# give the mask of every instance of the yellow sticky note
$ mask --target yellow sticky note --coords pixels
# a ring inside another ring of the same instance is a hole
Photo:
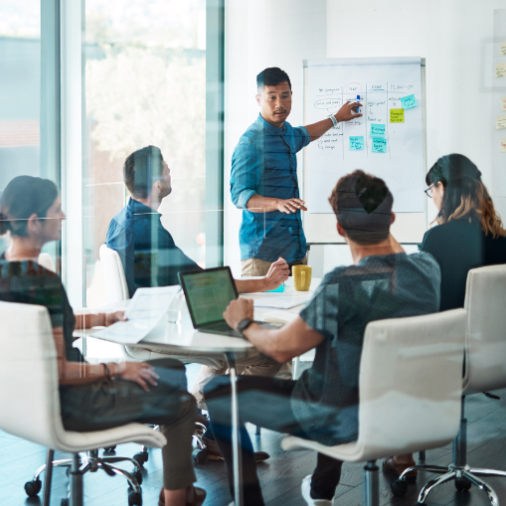
[[[398,109],[390,109],[390,123],[404,123],[404,109],[400,108]]]
[[[502,42],[501,44],[500,42],[500,52],[501,56],[506,56],[506,42]]]
[[[506,97],[503,97],[502,100],[502,110],[506,110]]]
[[[496,129],[505,129],[506,127],[506,115],[501,115],[503,116],[497,116]]]
[[[505,139],[501,139],[500,143],[501,147],[501,151],[502,153],[506,153],[506,137]]]
[[[499,63],[495,65],[495,70],[496,78],[499,78],[506,77],[506,63]]]

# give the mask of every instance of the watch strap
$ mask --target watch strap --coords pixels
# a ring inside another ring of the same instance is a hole
[[[329,120],[330,118],[333,124],[333,128],[337,128],[338,124],[338,122],[333,114],[331,114],[328,116]]]
[[[249,318],[244,318],[238,323],[237,328],[240,332],[242,332],[247,329],[252,322],[254,321]]]

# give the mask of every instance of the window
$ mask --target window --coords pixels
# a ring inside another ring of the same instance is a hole
[[[178,246],[203,267],[206,261],[206,1],[200,0],[85,0],[85,33],[83,43],[84,73],[83,93],[85,113],[83,187],[84,211],[84,242],[88,307],[103,303],[102,276],[98,259],[100,245],[104,243],[110,219],[125,205],[128,198],[122,181],[122,168],[125,158],[134,151],[148,145],[159,146],[171,170],[173,191],[160,205],[163,225],[169,230]]]

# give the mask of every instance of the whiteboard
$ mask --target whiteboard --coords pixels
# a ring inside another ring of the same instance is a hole
[[[324,216],[320,219],[313,215],[333,213],[327,198],[340,177],[359,168],[384,179],[394,196],[394,213],[412,213],[411,217],[398,215],[397,229],[400,225],[407,230],[401,240],[417,241],[426,229],[426,198],[423,192],[425,187],[426,159],[424,61],[421,57],[402,58],[368,58],[309,60],[304,61],[304,124],[314,123],[337,111],[346,100],[355,100],[358,94],[361,98],[363,117],[339,125],[305,148],[303,164],[303,196],[308,208],[304,222],[308,241],[313,242],[318,222],[330,225],[334,221]],[[371,133],[371,124],[384,126],[385,152],[374,152],[377,146]],[[391,123],[390,109],[403,109],[403,123]],[[414,95],[416,106],[404,108],[401,98]],[[315,241],[335,242],[337,234],[322,239],[321,234]],[[363,149],[355,149],[357,139],[363,139]]]

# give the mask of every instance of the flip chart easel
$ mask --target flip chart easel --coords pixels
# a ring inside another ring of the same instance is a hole
[[[363,58],[308,60],[303,61],[304,83],[304,124],[309,124],[320,120],[335,112],[348,100],[356,101],[358,94],[363,105],[363,117],[346,123],[341,123],[304,149],[301,179],[302,195],[308,206],[308,212],[304,213],[303,222],[307,241],[311,244],[331,244],[343,242],[335,230],[335,219],[328,201],[331,190],[341,176],[356,169],[361,169],[384,179],[394,195],[394,208],[397,218],[392,231],[403,244],[420,242],[427,227],[427,204],[424,192],[427,167],[426,144],[425,82],[425,59],[418,57],[399,57],[395,58]]]

